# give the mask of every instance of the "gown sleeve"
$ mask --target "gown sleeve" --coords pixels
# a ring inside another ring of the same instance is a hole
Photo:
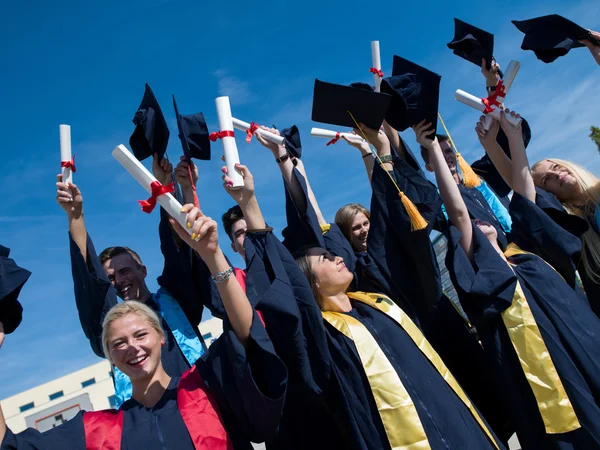
[[[589,229],[589,224],[584,218],[568,213],[557,198],[552,194],[536,187],[536,205],[540,208],[554,221],[570,233],[579,237]]]
[[[576,265],[581,259],[582,243],[580,238],[572,234],[560,225],[545,212],[549,208],[543,209],[519,194],[514,193],[510,206],[510,213],[513,220],[512,238],[515,243],[522,249],[538,255],[559,272],[571,287],[575,287],[575,277]]]
[[[42,433],[35,429],[29,428],[20,433],[15,434],[8,428],[5,436],[0,445],[0,450],[61,450],[65,449],[82,450],[86,450],[85,435],[83,420],[83,411],[65,423],[50,430]]]
[[[110,309],[117,304],[116,292],[105,273],[98,257],[92,241],[88,233],[86,242],[87,250],[87,261],[85,261],[78,246],[69,233],[71,262],[75,299],[81,325],[85,335],[88,339],[95,354],[100,357],[104,357],[101,340],[103,318]]]
[[[415,205],[429,226],[422,230],[411,230],[410,220],[396,188],[385,171],[378,164],[374,167],[372,181],[373,192],[371,204],[371,224],[368,237],[367,252],[372,261],[378,266],[380,272],[390,285],[391,297],[396,301],[404,301],[403,308],[412,308],[413,314],[406,310],[414,319],[414,314],[421,318],[428,316],[432,309],[436,307],[442,295],[440,274],[435,254],[429,236],[433,224],[437,218],[441,205],[441,199],[435,186],[427,180],[405,161],[395,158],[393,174],[398,186]]]
[[[159,239],[160,238],[161,251],[164,257],[164,266],[162,274],[158,279],[158,284],[169,292],[177,301],[192,325],[197,326],[201,321],[203,309],[203,296],[201,280],[195,279],[193,265],[197,263],[199,258],[193,256],[191,248],[185,243],[178,244],[169,221],[169,215],[164,209],[160,207]]]
[[[287,385],[287,369],[276,353],[259,316],[254,312],[249,341],[245,348],[238,340],[228,320],[224,319],[224,332],[211,346],[206,360],[201,359],[196,363],[207,383],[219,401],[235,419],[235,425],[226,422],[228,429],[235,426],[235,433],[242,434],[254,442],[264,442],[277,434],[285,400]]]

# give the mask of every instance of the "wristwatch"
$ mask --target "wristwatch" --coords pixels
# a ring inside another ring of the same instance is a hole
[[[497,87],[498,86],[486,86],[486,89],[488,93],[491,93],[496,91]]]
[[[223,283],[229,279],[229,278],[233,273],[234,272],[232,267],[231,267],[226,270],[221,272],[215,273],[217,274],[212,275],[212,278],[215,283],[219,284]]]

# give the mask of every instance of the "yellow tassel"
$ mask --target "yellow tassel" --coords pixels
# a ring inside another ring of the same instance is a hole
[[[456,154],[457,162],[462,173],[463,177],[463,183],[465,187],[470,188],[476,187],[481,184],[481,180],[479,176],[474,172],[472,168],[464,159],[458,151]]]
[[[426,228],[428,224],[412,201],[401,191],[399,189],[399,194],[402,203],[410,219],[411,225],[411,231],[422,230]]]

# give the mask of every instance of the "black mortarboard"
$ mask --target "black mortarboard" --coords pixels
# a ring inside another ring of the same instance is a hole
[[[146,84],[144,96],[138,110],[135,114],[133,121],[136,127],[129,141],[131,149],[138,160],[141,161],[157,152],[160,160],[166,151],[170,133],[166,122],[157,100],[148,84]]]
[[[352,83],[348,86],[355,88],[357,88],[369,91],[374,91],[374,87],[366,83],[360,82],[354,82],[356,83]]]
[[[453,40],[447,44],[448,48],[452,49],[454,54],[471,62],[481,67],[482,59],[486,59],[486,66],[489,71],[493,57],[494,41],[494,35],[460,20],[455,18],[455,30]]]
[[[412,62],[398,56],[394,56],[392,77],[384,78],[381,84],[381,92],[391,94],[392,102],[385,120],[397,130],[403,131],[425,119],[437,129],[437,116],[438,112],[440,76]]]
[[[519,30],[525,34],[521,47],[524,50],[532,50],[538,59],[546,63],[551,63],[559,57],[567,54],[571,49],[585,46],[578,41],[586,39],[591,41],[594,45],[600,45],[600,42],[591,35],[589,31],[569,20],[561,16],[554,14],[522,21],[517,21],[513,20],[512,22]]]
[[[302,155],[302,148],[299,131],[296,125],[293,125],[292,127],[284,129],[281,133],[284,138],[284,143],[288,153],[295,157],[300,159]]]
[[[312,121],[352,128],[356,127],[353,116],[357,123],[361,123],[369,128],[377,130],[381,127],[391,100],[389,95],[363,89],[324,82],[317,79],[315,82],[312,112]]]
[[[178,128],[179,138],[181,142],[184,154],[187,159],[194,158],[205,160],[210,160],[211,154],[211,150],[208,129],[206,122],[202,113],[198,113],[191,115],[180,115],[176,103],[175,97],[173,94],[173,102]]]
[[[488,156],[484,155],[482,158],[472,163],[471,166],[474,172],[486,181],[499,197],[504,197],[508,195],[511,189],[505,182]],[[500,128],[497,137],[497,142],[501,147],[506,155],[510,158],[510,150],[507,137],[503,130]],[[527,121],[523,118],[522,123],[522,135],[526,149],[531,139],[531,130]]]
[[[9,249],[0,245],[0,321],[3,325],[5,334],[12,333],[18,326],[21,323],[23,310],[21,305],[18,301],[18,296],[23,286],[30,276],[30,272],[18,266],[13,259],[9,258]]]

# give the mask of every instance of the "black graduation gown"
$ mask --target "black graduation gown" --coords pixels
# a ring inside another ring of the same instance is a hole
[[[104,358],[101,339],[103,319],[107,313],[118,301],[115,289],[111,284],[103,269],[90,236],[87,236],[87,261],[84,260],[78,247],[69,234],[72,272],[74,284],[75,299],[81,325],[85,335],[90,342],[92,349],[97,356]],[[202,294],[197,294],[199,290],[192,274],[191,259],[191,249],[187,246],[180,250],[177,246],[170,227],[167,213],[161,208],[161,221],[159,227],[159,233],[161,241],[161,249],[165,258],[165,266],[158,280],[160,285],[168,291],[177,301],[202,342],[202,339],[197,328],[202,316]],[[191,367],[181,351],[173,335],[165,321],[159,313],[162,327],[165,331],[166,342],[162,352],[162,360],[165,370],[173,376],[179,376]],[[147,304],[157,311],[154,301],[148,300]]]
[[[582,249],[579,239],[564,230],[539,208],[515,192],[509,209],[513,222],[513,236],[522,250],[545,248],[546,262],[533,254],[518,254],[509,258],[513,271],[496,252],[485,236],[474,226],[474,252],[472,264],[459,244],[460,234],[456,228],[451,228],[447,264],[463,306],[477,326],[486,352],[497,364],[496,388],[506,400],[515,424],[522,449],[559,448],[600,448],[600,409],[596,403],[600,396],[600,320],[592,313],[585,298],[578,289],[574,289],[574,267],[571,260]],[[522,288],[549,353],[582,427],[572,432],[559,434],[546,434],[536,400],[528,383],[501,316],[502,312],[511,306],[517,279]]]
[[[294,370],[290,369],[290,382],[286,403],[290,402],[293,389],[306,393],[302,402],[298,397],[287,411],[296,427],[281,427],[278,442],[267,442],[268,448],[355,449],[390,449],[372,393],[353,342],[324,321],[305,277],[289,252],[272,233],[248,234],[245,248],[251,251],[253,260],[261,262],[256,266],[276,268],[267,282],[277,294],[278,302],[297,302],[302,327],[290,331],[304,341],[310,357],[312,386],[293,386]],[[364,324],[375,338],[394,367],[414,402],[432,448],[492,448],[490,443],[465,407],[450,390],[437,371],[421,353],[405,331],[383,313],[366,305],[354,303],[354,308],[349,314]],[[257,278],[266,279],[266,272],[258,273],[249,265],[247,280],[258,283]],[[315,420],[315,415],[325,422]]]
[[[262,324],[255,313],[251,333],[251,339],[246,349],[241,345],[227,322],[224,333],[195,364],[205,384],[216,399],[225,428],[233,443],[235,449],[252,450],[249,440],[260,443],[276,433],[284,402],[287,380],[286,367],[276,355]],[[163,396],[153,408],[147,408],[131,398],[122,405],[123,420],[121,450],[162,450],[166,449],[191,450],[195,448],[177,404],[177,387],[180,379],[174,376]],[[15,435],[9,429],[1,444],[0,450],[86,450],[86,439],[83,419],[85,412],[81,412],[65,424],[43,433],[30,429]]]

